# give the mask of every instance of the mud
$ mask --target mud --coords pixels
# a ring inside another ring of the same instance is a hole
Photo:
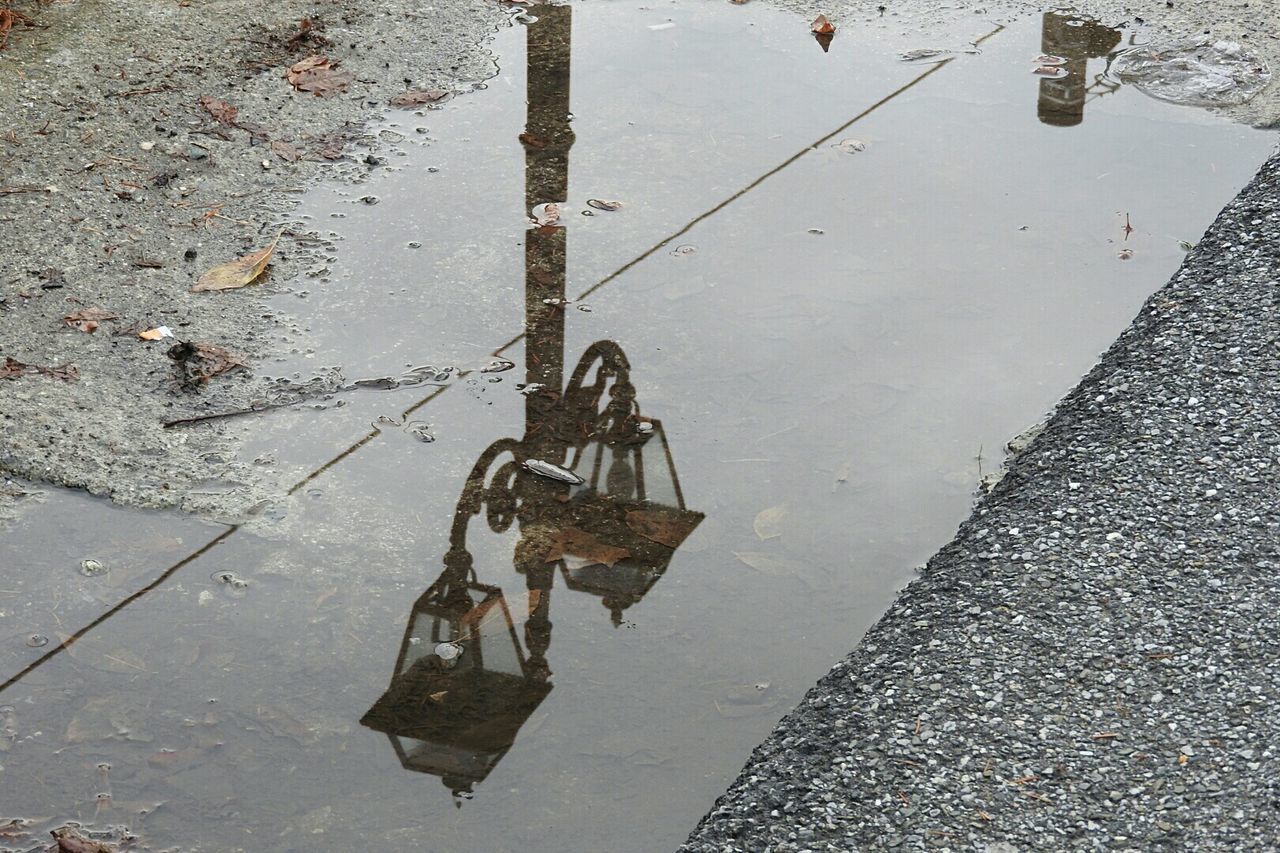
[[[278,487],[268,466],[243,465],[232,460],[252,423],[229,421],[165,430],[164,422],[265,404],[338,381],[333,370],[273,377],[272,359],[307,346],[290,317],[264,307],[268,296],[286,291],[306,299],[330,250],[321,223],[307,223],[289,215],[302,189],[317,180],[360,181],[387,156],[361,124],[405,89],[444,89],[457,94],[497,72],[483,42],[511,14],[492,3],[465,0],[430,9],[406,1],[378,4],[293,2],[169,4],[83,1],[24,9],[38,27],[16,27],[0,61],[0,357],[38,366],[74,365],[75,382],[31,374],[0,381],[0,469],[12,477],[0,490],[0,515],[39,492],[31,480],[81,488],[131,506],[178,507],[220,518],[238,518]],[[169,351],[175,340],[141,341],[138,330],[169,326],[179,339],[212,343],[243,357],[251,365],[213,378],[194,391],[180,389]],[[200,272],[264,245],[283,227],[285,233],[266,277],[248,289],[214,293],[189,292]],[[289,65],[313,53],[329,56],[354,76],[348,90],[331,98],[294,91],[283,75]],[[98,307],[117,315],[90,334],[67,326],[66,314]],[[236,127],[218,121],[199,101],[206,95],[237,107]],[[316,22],[310,33],[300,33],[302,18]]]

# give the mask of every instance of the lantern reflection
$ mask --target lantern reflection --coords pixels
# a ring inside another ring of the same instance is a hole
[[[598,597],[618,626],[625,610],[641,600],[668,569],[673,554],[704,516],[687,508],[662,422],[641,415],[625,354],[615,341],[591,344],[564,382],[567,229],[539,226],[528,230],[525,254],[525,429],[522,439],[503,439],[488,447],[470,471],[455,510],[442,574],[413,605],[390,685],[360,722],[387,735],[404,768],[435,775],[457,796],[465,796],[490,773],[515,742],[519,730],[550,693],[551,596],[557,572],[570,590]],[[525,152],[525,206],[564,201],[568,183],[568,154],[574,140],[569,118],[570,7],[540,6],[536,22],[528,23],[528,123],[520,139]],[[470,522],[481,514],[494,534],[518,529],[513,561],[526,589],[510,599],[500,588],[480,581],[478,575],[492,580],[505,566],[485,566],[477,573],[467,539]],[[555,468],[570,472],[565,480],[539,474]]]

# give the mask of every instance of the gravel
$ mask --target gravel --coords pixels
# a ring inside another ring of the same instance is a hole
[[[996,853],[1033,850],[1271,850],[1280,836],[1280,552],[1280,423],[1280,319],[1276,289],[1280,250],[1280,160],[1278,156],[1227,206],[1172,280],[1149,300],[1132,325],[1071,394],[972,515],[850,655],[832,669],[752,755],[743,772],[696,828],[681,851],[975,850]]]

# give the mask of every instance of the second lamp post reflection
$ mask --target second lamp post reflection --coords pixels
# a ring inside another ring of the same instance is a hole
[[[550,692],[551,593],[558,572],[567,588],[599,598],[617,626],[624,610],[641,599],[666,570],[674,551],[703,518],[686,507],[661,422],[640,415],[626,355],[615,341],[599,341],[587,348],[565,382],[566,228],[530,228],[526,242],[524,436],[497,441],[484,451],[468,476],[456,508],[443,572],[413,605],[389,688],[360,722],[387,735],[404,768],[437,775],[454,794],[464,794],[488,775],[514,743],[520,728]],[[567,199],[569,152],[574,140],[569,114],[571,7],[539,5],[537,20],[527,19],[528,119],[520,139],[525,151],[525,209]],[[489,582],[504,566],[476,566],[467,545],[468,523],[481,514],[495,534],[518,529],[513,561],[526,589],[511,597]]]

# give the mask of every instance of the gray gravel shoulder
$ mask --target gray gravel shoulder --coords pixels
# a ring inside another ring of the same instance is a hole
[[[360,181],[379,166],[379,144],[363,127],[405,89],[440,89],[459,94],[497,72],[485,42],[511,15],[492,0],[461,0],[429,7],[403,0],[367,4],[346,0],[317,4],[304,0],[157,3],[146,0],[17,4],[37,27],[16,26],[0,61],[0,359],[48,368],[72,365],[79,379],[27,373],[0,379],[0,518],[46,483],[81,488],[135,507],[178,507],[232,520],[278,489],[267,469],[234,461],[246,425],[232,420],[190,431],[161,428],[164,421],[259,405],[329,387],[334,376],[272,377],[274,358],[306,346],[305,335],[291,318],[267,308],[267,297],[313,286],[333,248],[323,233],[290,215],[303,188],[317,180]],[[243,357],[249,366],[213,378],[195,390],[179,388],[168,350],[175,341],[141,342],[137,331],[167,325],[180,339],[214,344]],[[285,232],[266,278],[246,290],[191,294],[190,285],[208,268],[265,246],[282,227]],[[292,90],[284,69],[313,53],[327,56],[352,74],[349,89],[331,98]],[[68,327],[62,317],[92,307],[117,315],[91,334]],[[233,125],[222,122],[200,102],[207,95],[238,109]]]
[[[1280,590],[1280,299],[1280,157],[1272,159],[1219,217],[1170,283],[1150,299],[1129,329],[1067,398],[1002,480],[850,655],[831,670],[753,754],[743,772],[681,847],[685,853],[720,851],[977,850],[1272,850],[1280,837]]]

